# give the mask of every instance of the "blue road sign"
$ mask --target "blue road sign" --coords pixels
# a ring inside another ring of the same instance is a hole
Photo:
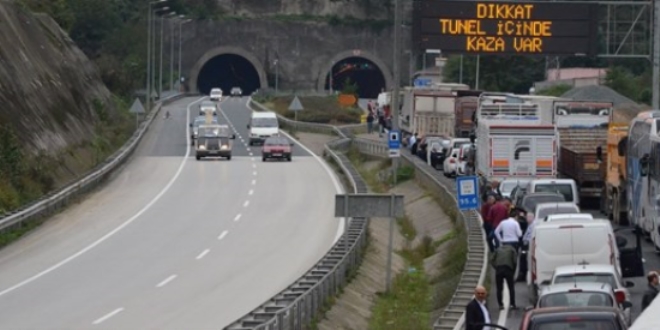
[[[398,131],[390,130],[388,134],[388,145],[389,149],[400,149],[401,143],[400,132]]]
[[[428,78],[417,78],[415,79],[414,80],[414,87],[423,87],[430,86],[432,81]]]
[[[456,178],[457,188],[457,196],[459,209],[462,211],[470,210],[474,210],[478,209],[479,205],[479,199],[478,180],[476,176],[460,176]]]

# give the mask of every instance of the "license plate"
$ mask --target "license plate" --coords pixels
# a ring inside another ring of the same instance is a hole
[[[273,156],[282,156],[282,154],[280,153],[274,153]]]
[[[213,151],[209,151],[209,154],[216,154],[219,152],[214,150]]]

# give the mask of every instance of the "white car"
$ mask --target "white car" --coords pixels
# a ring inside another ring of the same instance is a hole
[[[443,174],[447,177],[456,176],[457,172],[457,168],[459,160],[458,157],[459,157],[460,149],[458,148],[453,148],[447,157],[445,158],[443,166]]]
[[[211,101],[220,101],[223,95],[223,91],[219,88],[212,88],[210,92],[209,97]]]
[[[212,102],[206,101],[204,101],[200,104],[199,109],[199,115],[202,116],[206,115],[206,111],[211,111],[213,116],[217,116],[217,112],[218,108],[216,104]]]
[[[456,169],[456,175],[458,176],[462,176],[467,174],[467,166],[469,154],[472,147],[472,145],[468,143],[469,144],[463,144],[458,148],[459,152],[457,160],[458,163]]]
[[[513,190],[517,187],[521,187],[522,188],[526,187],[529,182],[532,179],[506,179],[501,181],[499,188],[503,198],[504,197],[513,198],[512,194]]]
[[[629,281],[623,281],[617,270],[614,266],[605,264],[588,264],[584,265],[574,265],[557,267],[554,272],[551,281],[551,285],[567,283],[572,284],[587,282],[596,283],[606,283],[610,285],[614,291],[617,302],[622,306],[624,305],[631,305],[630,294],[627,288],[634,286],[634,283]],[[631,322],[630,306],[627,308],[622,308],[626,321],[630,326]]]
[[[578,206],[571,202],[554,202],[552,203],[543,203],[537,204],[534,210],[535,220],[544,221],[548,221],[549,216],[560,215],[572,215],[577,214],[581,215],[580,210]],[[586,216],[593,218],[591,214],[586,214]],[[556,220],[561,218],[552,218]]]
[[[239,87],[233,87],[230,92],[230,94],[233,98],[233,96],[238,96],[238,97],[242,96],[242,89]]]

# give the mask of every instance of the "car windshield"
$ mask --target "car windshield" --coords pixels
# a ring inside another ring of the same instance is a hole
[[[539,301],[538,307],[542,308],[549,307],[575,307],[598,306],[611,307],[615,305],[610,295],[603,292],[559,292],[561,293],[548,294],[541,297]]]
[[[215,108],[215,104],[212,102],[204,102],[200,105],[203,109],[204,108],[210,107]]]
[[[530,196],[524,199],[522,205],[524,209],[530,210],[534,210],[537,204],[544,203],[561,202],[565,201],[563,197],[558,195],[545,195],[543,196]]]
[[[556,206],[558,207],[547,207],[541,208],[537,210],[536,215],[538,219],[545,219],[548,215],[561,214],[570,214],[579,213],[579,211],[574,207],[560,206]]]
[[[557,193],[563,195],[566,201],[573,201],[573,190],[571,184],[539,184],[535,186],[535,192],[544,192]]]
[[[572,274],[560,275],[556,276],[552,284],[571,283],[604,283],[609,284],[612,288],[617,289],[618,287],[615,279],[613,274],[605,273],[598,274],[590,273],[578,274]]]
[[[276,139],[270,138],[264,142],[264,145],[269,146],[288,146],[289,144],[288,140],[279,138]]]
[[[519,182],[515,181],[506,181],[501,183],[500,187],[499,187],[501,192],[504,193],[512,192],[515,187],[519,185]]]
[[[201,137],[203,138],[199,138],[199,144],[202,145],[216,145],[220,142],[220,145],[228,145],[229,141],[229,137]]]
[[[278,122],[276,118],[253,118],[252,121],[252,127],[268,128],[269,127],[278,127]]]
[[[613,320],[603,319],[585,319],[578,316],[567,316],[564,318],[554,318],[550,320],[538,322],[536,322],[528,329],[537,330],[575,330],[579,329],[586,330],[621,330],[621,327],[615,325]]]

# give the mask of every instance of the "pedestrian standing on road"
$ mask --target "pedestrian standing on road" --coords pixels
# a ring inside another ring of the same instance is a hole
[[[481,214],[483,222],[483,227],[485,236],[489,249],[491,253],[495,251],[495,246],[493,240],[494,229],[492,225],[492,221],[489,217],[490,210],[495,203],[495,196],[491,195],[487,195],[486,202],[482,204],[481,210]]]
[[[533,232],[535,223],[535,214],[530,212],[526,214],[527,227],[523,234],[522,241],[520,256],[518,274],[517,281],[522,282],[526,282],[526,276],[528,269],[527,256],[529,249],[529,247]]]
[[[506,197],[504,200],[498,201],[490,208],[488,218],[494,230],[499,226],[501,222],[509,217],[509,215],[511,204],[511,200]],[[500,238],[493,232],[494,247],[496,248],[499,246],[499,242]],[[497,200],[497,196],[490,193],[487,194],[493,195]]]
[[[410,149],[412,154],[415,155],[417,151],[418,143],[417,145],[418,139],[418,133],[414,133],[410,138],[409,143]]]
[[[500,310],[504,309],[503,298],[503,286],[505,281],[509,289],[510,305],[510,309],[517,309],[515,299],[515,287],[514,276],[516,268],[517,258],[517,253],[514,247],[508,244],[504,244],[499,247],[491,257],[491,262],[496,272],[496,294]]]
[[[374,117],[372,112],[371,109],[368,113],[366,120],[367,122],[368,133],[371,134],[373,131],[373,127]]]
[[[382,133],[384,133],[385,127],[385,118],[384,111],[380,106],[377,111],[378,122],[379,128],[379,137],[382,137]]]
[[[648,273],[647,278],[648,283],[648,287],[643,296],[641,305],[642,311],[644,310],[651,304],[658,294],[659,290],[658,285],[660,281],[660,276],[657,272],[653,271]]]
[[[491,324],[491,319],[490,314],[486,305],[487,292],[484,286],[477,286],[474,292],[474,299],[469,302],[466,307],[465,318],[465,330],[491,330],[491,328],[487,326],[483,326],[483,324]]]
[[[518,249],[519,241],[522,236],[522,231],[520,225],[517,220],[512,217],[510,217],[499,223],[495,230],[495,234],[496,238],[500,241],[502,245],[509,245],[513,247],[517,251]]]

